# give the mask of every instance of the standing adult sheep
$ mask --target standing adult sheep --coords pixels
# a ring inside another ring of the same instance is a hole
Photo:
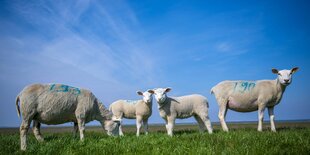
[[[24,88],[19,94],[16,99],[16,106],[18,113],[19,118],[20,116],[20,111],[22,115],[22,122],[20,126],[20,130],[21,150],[26,150],[27,145],[26,142],[26,137],[31,121],[33,121],[33,131],[35,136],[38,141],[43,141],[43,138],[40,132],[40,123],[49,124],[62,124],[68,122],[74,122],[75,126],[75,131],[80,131],[80,139],[83,140],[84,138],[85,123],[95,120],[99,121],[104,129],[107,130],[108,135],[117,135],[119,122],[118,120],[113,121],[111,113],[105,108],[102,104],[89,90],[77,88],[61,84],[33,84]],[[18,102],[20,102],[20,106],[19,108]]]
[[[157,89],[149,90],[150,93],[154,94],[156,100],[158,104],[158,107],[160,115],[165,121],[166,123],[166,127],[168,135],[171,136],[173,135],[173,130],[175,123],[176,118],[184,119],[193,116],[196,120],[198,122],[200,131],[203,132],[206,128],[211,135],[212,131],[213,133],[211,124],[208,113],[208,107],[209,107],[207,99],[204,96],[196,94],[184,96],[176,97],[168,97],[166,93],[170,91],[172,89],[170,88],[155,88]]]
[[[112,111],[113,115],[116,119],[120,119],[124,118],[131,119],[136,119],[136,124],[137,130],[136,135],[139,136],[140,134],[140,129],[142,125],[142,121],[144,122],[143,123],[145,134],[148,134],[148,118],[151,116],[152,112],[152,94],[147,91],[144,92],[138,91],[137,92],[138,95],[143,96],[143,100],[118,100],[114,102],[110,105],[109,110]],[[120,124],[119,129],[119,133],[122,137],[123,134],[122,129],[122,124]]]
[[[218,116],[220,120],[221,125],[224,131],[229,131],[225,121],[225,117],[228,109],[240,112],[247,112],[258,111],[258,131],[262,131],[262,126],[265,108],[267,107],[270,118],[271,128],[272,132],[276,132],[274,121],[274,108],[280,101],[287,86],[291,83],[292,79],[292,74],[298,70],[298,66],[290,70],[283,70],[279,71],[276,69],[272,69],[273,73],[279,76],[274,80],[243,81],[225,81],[221,82],[215,86],[211,90],[211,94],[214,94],[218,103],[219,107],[219,112]]]

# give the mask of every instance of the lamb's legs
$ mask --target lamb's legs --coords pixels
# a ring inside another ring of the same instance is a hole
[[[73,136],[76,137],[79,130],[78,129],[78,124],[79,123],[75,122],[74,123]]]
[[[144,119],[143,122],[144,131],[147,136],[148,133],[148,119]]]
[[[168,133],[168,122],[167,118],[164,118],[165,122],[165,125],[167,133]]]
[[[40,129],[41,124],[37,121],[35,120],[33,120],[33,132],[36,138],[39,142],[43,142],[44,140],[44,139],[41,134]]]
[[[258,123],[258,129],[257,130],[261,132],[262,131],[262,127],[264,116],[264,112],[265,106],[259,106],[258,109],[258,120],[259,118]]]
[[[223,131],[227,132],[229,131],[226,123],[225,120],[226,115],[227,111],[227,101],[225,100],[222,100],[218,101],[220,106],[219,108],[219,112],[218,116],[222,127]]]
[[[208,115],[204,114],[202,114],[199,116],[200,118],[203,122],[208,131],[209,134],[212,134],[213,132],[213,131],[212,127],[211,122]]]
[[[21,150],[24,150],[22,151],[26,150],[27,146],[26,140],[27,138],[27,132],[28,132],[31,121],[32,120],[27,119],[29,120],[23,120],[20,127],[20,136],[21,146]]]
[[[195,115],[194,117],[198,123],[199,127],[199,130],[201,133],[205,131],[206,127],[203,122],[198,115]]]
[[[122,123],[120,123],[119,128],[119,134],[120,136],[124,136],[123,132],[122,131]]]
[[[271,131],[276,132],[276,130],[274,120],[274,107],[268,107],[268,112],[270,117]]]
[[[136,123],[137,131],[136,136],[139,136],[141,127],[142,125],[142,117],[141,116],[137,116],[136,119]]]
[[[120,120],[119,129],[119,134],[120,136],[124,136],[122,129],[122,125],[123,113],[115,113],[114,115],[113,113],[113,118],[119,120]]]
[[[167,122],[168,122],[166,126],[167,130],[167,133],[169,136],[173,136],[173,130],[175,122],[175,117],[171,116],[170,116],[168,117],[167,118]]]
[[[78,120],[78,125],[80,133],[80,140],[83,141],[84,139],[85,126],[85,122],[84,118],[80,118],[76,119]]]

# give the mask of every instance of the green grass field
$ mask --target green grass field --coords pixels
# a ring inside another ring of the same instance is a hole
[[[18,129],[0,129],[0,154],[239,154],[310,154],[310,123],[278,123],[278,132],[274,133],[270,132],[266,123],[265,130],[261,133],[256,131],[256,124],[228,124],[232,130],[228,133],[221,131],[218,124],[214,125],[215,132],[211,136],[207,133],[199,133],[196,125],[177,125],[174,137],[168,137],[165,132],[163,126],[150,126],[151,134],[135,137],[134,126],[126,126],[124,130],[125,137],[108,137],[99,127],[90,127],[86,128],[85,141],[81,143],[77,137],[73,137],[72,133],[70,132],[71,128],[46,128],[42,131],[46,141],[42,143],[37,142],[32,133],[28,133],[28,150],[24,152],[19,151],[19,136]]]

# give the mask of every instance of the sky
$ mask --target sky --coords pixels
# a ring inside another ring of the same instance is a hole
[[[21,121],[17,116],[15,105],[15,99],[18,93],[26,86],[33,83],[60,83],[91,90],[106,106],[119,99],[134,100],[142,99],[135,92],[160,87],[171,87],[172,91],[167,96],[179,96],[191,94],[201,94],[208,97],[210,118],[212,122],[218,122],[218,105],[210,91],[213,86],[224,80],[248,80],[275,79],[276,75],[272,74],[271,69],[290,69],[297,66],[301,69],[294,74],[292,83],[287,88],[280,104],[275,107],[275,120],[287,120],[310,119],[309,87],[310,65],[310,13],[309,8],[310,2],[306,0],[290,1],[285,0],[257,1],[219,1],[205,0],[201,1],[171,0],[142,1],[138,0],[125,1],[119,0],[108,1],[84,0],[51,1],[46,0],[1,0],[0,6],[0,127],[18,127]],[[226,119],[228,121],[257,121],[257,112],[240,113],[229,110]],[[157,105],[154,98],[153,103],[153,114],[149,120],[149,124],[164,123],[158,112]],[[177,120],[177,123],[194,123],[194,118]],[[136,121],[125,119],[123,124],[134,124]],[[266,109],[265,114],[265,120],[269,120]],[[96,121],[88,125],[100,125]]]

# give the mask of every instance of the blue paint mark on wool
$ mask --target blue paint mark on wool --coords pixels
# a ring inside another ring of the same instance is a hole
[[[79,88],[72,87],[67,85],[59,85],[53,84],[51,85],[49,90],[53,92],[67,92],[77,95],[79,95],[81,92]]]
[[[139,101],[135,100],[126,100],[124,101],[130,104],[135,104]]]
[[[239,82],[235,82],[234,89],[234,91],[239,91],[237,92],[243,93],[247,91],[251,91],[256,85],[256,83],[254,82],[243,81]]]

